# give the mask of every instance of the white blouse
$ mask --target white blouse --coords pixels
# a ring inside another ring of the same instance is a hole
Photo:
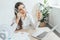
[[[32,16],[33,15],[31,15],[27,13],[26,18],[23,20],[22,18],[23,26],[22,24],[23,28],[24,29],[33,28],[35,24],[35,22]]]
[[[22,24],[23,29],[28,29],[35,28],[35,22],[32,16],[33,15],[31,15],[28,13],[26,13],[26,18],[24,19],[22,19],[23,25]],[[17,29],[20,27],[16,24],[15,18],[13,21],[14,24],[12,25],[16,25],[14,29],[18,28]]]

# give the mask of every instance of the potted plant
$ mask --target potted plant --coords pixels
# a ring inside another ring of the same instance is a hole
[[[49,6],[46,6],[47,1],[45,0],[44,1],[44,5],[40,4],[43,8],[44,9],[39,11],[41,11],[43,16],[42,20],[40,20],[40,25],[38,26],[43,27],[47,24],[46,23],[47,19],[46,19],[48,16],[50,8]]]

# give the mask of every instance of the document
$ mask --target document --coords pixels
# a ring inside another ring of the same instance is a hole
[[[30,40],[29,35],[28,37],[29,33],[25,32],[18,32],[20,33],[15,33],[12,39],[10,40]]]

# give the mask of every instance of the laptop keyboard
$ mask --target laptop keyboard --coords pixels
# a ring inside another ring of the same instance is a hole
[[[37,39],[45,37],[48,32],[44,32],[36,37],[39,38]]]

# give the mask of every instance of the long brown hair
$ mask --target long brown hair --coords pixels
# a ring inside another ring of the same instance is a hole
[[[18,6],[23,5],[25,5],[21,2],[17,2],[15,5],[15,13],[16,19],[17,19],[18,7]],[[18,23],[19,29],[22,29],[22,22],[21,17]]]

